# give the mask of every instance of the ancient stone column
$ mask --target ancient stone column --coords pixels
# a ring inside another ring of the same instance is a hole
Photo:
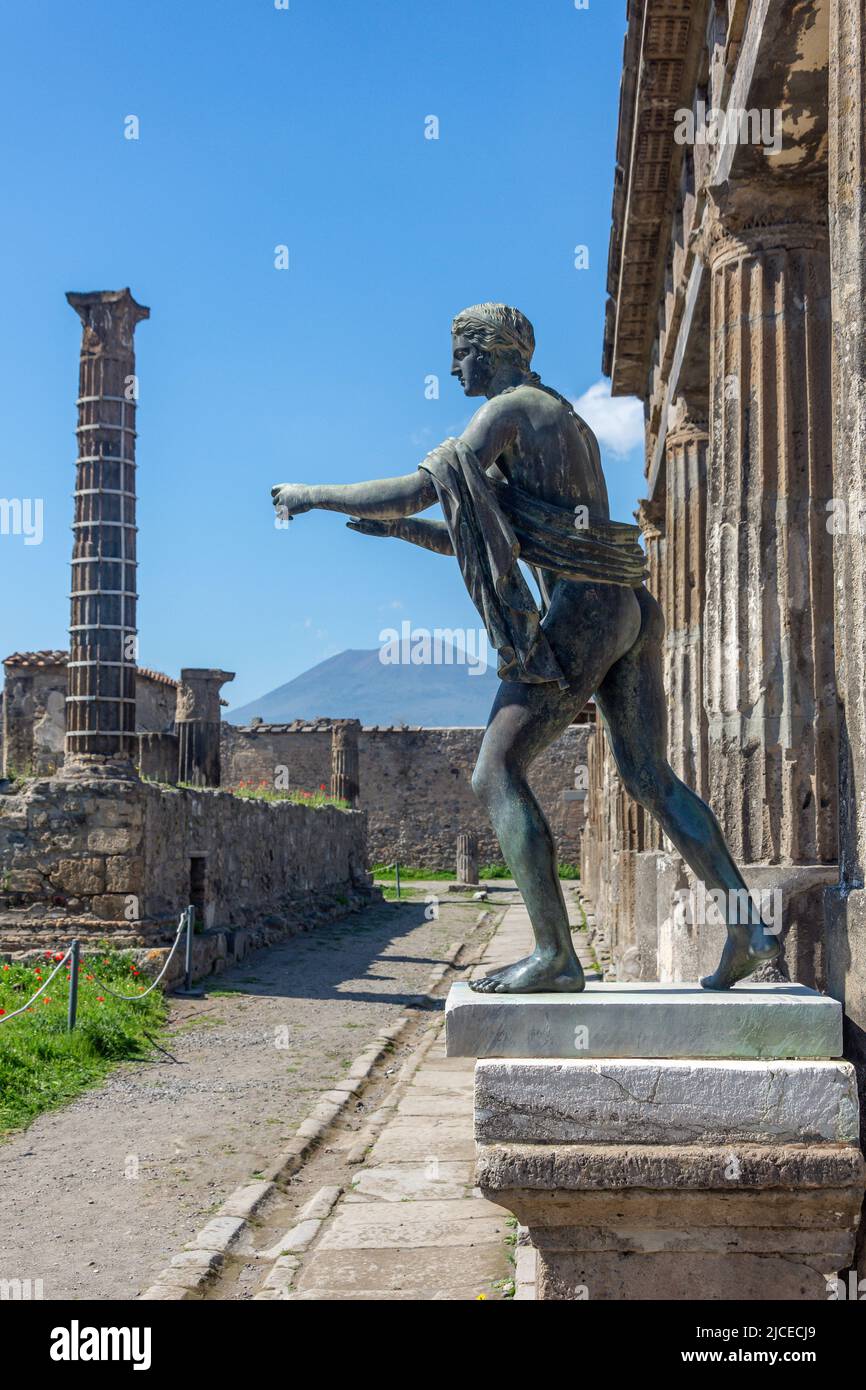
[[[332,725],[331,740],[331,796],[346,801],[353,809],[357,807],[359,796],[359,735],[361,727],[360,720],[341,720]]]
[[[664,576],[666,564],[665,509],[664,502],[657,499],[642,499],[638,505],[638,510],[633,514],[642,532],[646,550],[648,571],[647,586],[659,602],[663,602]]]
[[[457,835],[456,869],[457,883],[473,885],[478,884],[478,845],[477,836],[471,832]]]
[[[827,229],[819,189],[767,190],[764,186],[731,184],[713,189],[702,249],[711,273],[711,433],[707,510],[707,593],[704,630],[704,680],[708,719],[710,800],[741,863],[826,864],[835,860],[837,828],[837,721],[832,620],[832,553],[825,520],[832,487],[830,388],[830,295]]]
[[[668,563],[667,540],[665,533],[665,506],[663,498],[642,499],[634,515],[641,529],[646,549],[648,574],[647,587],[659,602],[663,604]],[[660,849],[662,845],[662,832],[656,822],[648,817],[644,848]],[[622,790],[621,794],[624,798],[627,794]]]
[[[580,860],[582,893],[595,904],[598,898],[598,886],[600,866],[603,782],[604,732],[598,722],[587,740],[587,781],[586,818],[581,839],[581,853]]]
[[[668,697],[668,757],[675,772],[703,798],[707,797],[708,740],[703,695],[703,657],[702,626],[705,597],[706,472],[709,435],[706,414],[681,397],[676,403],[665,441],[666,497],[665,513],[666,559],[662,603],[665,619],[665,686]]]
[[[861,1076],[861,1098],[866,1096],[866,837],[866,469],[866,202],[866,7],[863,0],[832,0],[830,44],[830,156],[829,189],[832,284],[832,363],[833,503],[828,524],[832,530],[835,569],[834,618],[836,642],[836,675],[841,711],[840,750],[840,883],[828,896],[828,988],[845,1005],[846,1054],[856,1061]],[[866,1240],[861,1252],[861,1273],[866,1273]]]
[[[82,319],[83,331],[80,361],[77,438],[78,444],[73,531],[69,671],[65,749],[67,761],[129,759],[135,751],[136,607],[136,551],[135,419],[137,395],[133,333],[138,322],[149,317],[149,309],[137,303],[127,288],[116,292],[69,293],[66,298]]]
[[[183,668],[181,672],[177,693],[176,722],[178,741],[178,781],[196,786],[219,787],[221,778],[220,757],[220,690],[223,684],[234,679],[234,674],[217,669]]]
[[[179,741],[177,733],[157,732],[142,732],[138,734],[139,748],[139,759],[138,764],[141,777],[162,783],[173,784],[178,780],[179,756]]]

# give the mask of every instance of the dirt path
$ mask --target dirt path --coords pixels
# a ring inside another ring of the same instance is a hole
[[[318,1096],[340,1079],[377,1031],[401,1015],[430,1008],[420,994],[448,944],[473,937],[479,920],[479,904],[453,901],[442,891],[439,920],[426,921],[423,895],[437,890],[427,883],[414,903],[379,905],[254,956],[214,980],[205,1001],[174,1001],[167,1046],[176,1061],[157,1053],[151,1063],[123,1066],[102,1086],[62,1110],[43,1115],[24,1132],[0,1144],[0,1206],[3,1212],[0,1278],[42,1279],[45,1299],[133,1299],[239,1184],[251,1180],[273,1157],[313,1107]],[[358,1100],[358,1125],[369,1101]],[[497,913],[477,933],[488,935]]]

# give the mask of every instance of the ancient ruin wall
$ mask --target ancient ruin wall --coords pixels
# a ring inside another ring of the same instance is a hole
[[[501,863],[501,851],[487,816],[472,792],[471,776],[485,730],[477,728],[405,729],[365,729],[359,735],[360,787],[359,808],[368,814],[370,863],[394,862],[437,870],[454,870],[457,835],[472,830],[479,838],[479,863]],[[224,723],[222,756],[224,784],[253,780],[272,784],[278,768],[286,770],[284,777],[291,789],[313,791],[330,782],[331,735],[325,728],[289,730],[273,725],[245,731]],[[530,779],[554,833],[560,861],[579,862],[584,803],[574,796],[576,766],[586,765],[586,744],[592,725],[573,726],[533,764]]]
[[[145,792],[144,853],[145,912],[157,917],[196,897],[199,890],[204,899],[206,926],[244,925],[291,910],[306,899],[354,888],[366,883],[365,817],[359,812],[345,812],[329,807],[314,809],[291,803],[243,800],[219,790],[147,788]],[[204,858],[201,890],[193,888],[193,860]]]
[[[198,901],[207,927],[247,926],[303,911],[304,904],[351,893],[365,885],[366,829],[363,813],[243,800],[222,791],[165,788],[128,779],[60,778],[32,780],[21,793],[0,795],[0,949],[15,950],[33,945],[44,938],[107,936],[118,944],[149,940],[162,922],[174,920],[190,901]]]

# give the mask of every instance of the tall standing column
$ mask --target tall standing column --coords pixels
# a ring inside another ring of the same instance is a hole
[[[666,623],[665,644],[665,684],[669,708],[668,757],[675,772],[705,800],[708,794],[707,781],[708,748],[706,712],[704,708],[702,623],[706,591],[706,485],[709,432],[705,413],[679,398],[665,441],[666,493],[665,533],[666,537],[666,562],[662,600]]]
[[[641,530],[646,549],[648,574],[646,582],[648,589],[659,602],[663,602],[664,576],[666,563],[665,506],[663,499],[642,499],[634,516]]]
[[[359,749],[358,738],[361,727],[359,720],[343,720],[335,723],[332,727],[331,758],[331,795],[335,798],[345,800],[353,810],[357,807],[359,795]]]
[[[668,561],[668,543],[665,531],[665,503],[662,498],[642,499],[634,515],[641,529],[646,550],[648,576],[646,582],[647,588],[660,603],[664,602]],[[654,818],[647,816],[644,841],[639,848],[658,850],[662,848],[662,831]]]
[[[135,749],[136,641],[137,633],[135,431],[136,397],[134,329],[150,312],[126,290],[66,294],[83,323],[78,400],[78,455],[76,475],[65,757],[68,761],[130,759]]]
[[[234,679],[234,673],[210,668],[183,668],[177,690],[176,721],[178,740],[178,781],[196,786],[219,787],[221,779],[220,748],[220,689],[223,684]]]
[[[831,7],[830,64],[830,225],[832,274],[833,478],[834,616],[837,658],[836,668],[841,710],[840,765],[840,883],[828,895],[828,987],[845,1007],[846,1054],[856,1061],[860,1075],[863,1120],[866,1124],[866,799],[866,486],[866,317],[866,71],[866,0],[833,0]],[[866,1275],[866,1237],[861,1239],[860,1273]]]
[[[707,589],[704,666],[709,730],[709,793],[735,856],[743,863],[826,864],[835,860],[837,827],[836,763],[837,723],[832,622],[832,557],[825,510],[832,490],[830,434],[830,297],[828,243],[820,187],[769,192],[762,186],[727,185],[715,190],[703,248],[711,273],[711,449],[707,511]]]

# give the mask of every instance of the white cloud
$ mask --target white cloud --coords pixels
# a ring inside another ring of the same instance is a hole
[[[642,403],[635,397],[612,397],[610,381],[601,379],[574,401],[575,410],[590,426],[596,435],[602,450],[606,450],[619,457],[624,457],[644,447],[644,413]]]

